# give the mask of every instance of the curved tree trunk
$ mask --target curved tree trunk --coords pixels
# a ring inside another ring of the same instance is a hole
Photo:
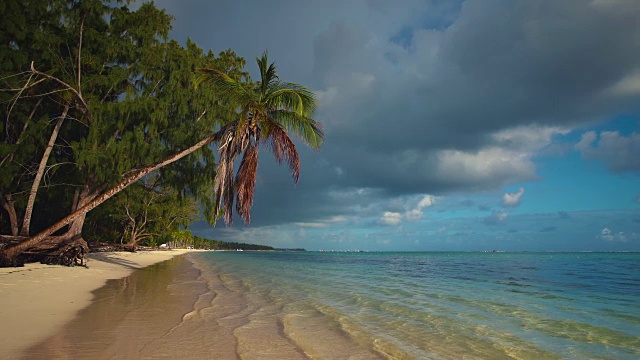
[[[21,242],[4,247],[0,253],[0,267],[4,267],[19,266],[17,259],[19,255],[37,246],[44,241],[49,238],[51,234],[68,225],[77,221],[83,223],[85,217],[88,212],[123,190],[130,185],[153,171],[177,161],[216,140],[224,131],[224,127],[223,129],[205,138],[188,148],[172,155],[157,163],[149,165],[135,171],[110,189],[89,201],[85,205],[78,204],[78,209],[71,214],[56,223],[40,233]]]
[[[63,235],[49,236],[45,237],[42,241],[17,254],[11,258],[2,258],[0,252],[0,266],[21,266],[26,262],[39,262],[47,264],[56,264],[70,266],[86,264],[86,255],[88,252],[88,246],[82,235],[82,231],[86,215],[86,213],[71,222],[67,231]],[[85,205],[95,198],[100,190],[87,184],[79,191],[77,191],[72,208],[72,212]],[[7,248],[19,245],[29,240],[28,236],[2,236],[0,240],[7,244]]]
[[[65,107],[54,128],[47,146],[42,157],[35,177],[31,188],[30,193],[25,211],[22,227],[20,231],[20,236],[28,236],[30,229],[30,223],[37,192],[45,170],[49,157],[58,135],[60,129],[66,117],[70,107],[68,103]]]
[[[71,211],[73,213],[86,205],[97,197],[99,193],[105,187],[96,187],[89,182],[83,186],[82,190],[76,193],[76,196],[74,196],[74,200]],[[86,216],[86,212],[72,221],[67,232],[71,236],[81,236],[84,223]]]
[[[11,233],[13,236],[17,236],[19,231],[18,218],[15,208],[15,205],[12,198],[12,194],[5,195],[0,192],[0,204],[7,212],[9,216],[10,223],[11,229]],[[22,140],[24,139],[24,135],[31,122],[36,111],[42,102],[44,98],[40,98],[32,110],[29,116],[26,120],[23,126],[22,130],[15,143],[17,145],[21,144]],[[0,162],[0,168],[6,161],[11,162],[15,154],[13,151],[3,158]]]
[[[11,230],[11,234],[14,236],[18,236],[18,223],[17,214],[15,210],[15,207],[12,196],[10,194],[5,197],[3,194],[0,194],[0,205],[7,211],[9,218]]]

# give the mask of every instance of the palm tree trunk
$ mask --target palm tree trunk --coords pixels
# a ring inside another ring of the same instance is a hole
[[[49,157],[58,135],[60,129],[66,117],[70,107],[68,103],[65,107],[54,128],[47,146],[42,157],[35,177],[31,189],[26,208],[22,226],[20,233],[21,236],[29,236],[30,224],[34,205],[39,186],[45,170]]]
[[[45,240],[53,233],[63,227],[68,225],[76,220],[83,219],[88,212],[123,190],[130,185],[151,172],[177,161],[214,141],[224,129],[218,132],[213,134],[184,150],[174,154],[159,162],[137,170],[125,178],[113,187],[77,209],[77,210],[48,228],[36,235],[22,242],[4,247],[0,253],[0,267],[9,265],[14,263],[15,258],[23,252]]]

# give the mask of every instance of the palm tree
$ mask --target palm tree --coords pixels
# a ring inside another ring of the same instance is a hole
[[[261,78],[257,83],[245,83],[234,80],[223,72],[215,69],[200,69],[203,75],[198,81],[212,81],[224,89],[232,101],[240,105],[240,111],[236,118],[222,128],[218,148],[220,159],[215,179],[215,209],[217,213],[224,209],[224,219],[226,224],[231,224],[233,220],[233,206],[235,193],[236,211],[247,225],[250,221],[250,211],[253,201],[257,170],[259,150],[261,145],[269,145],[278,163],[287,161],[295,183],[299,181],[300,161],[296,147],[287,132],[294,134],[314,149],[318,149],[322,144],[324,136],[319,123],[311,118],[317,106],[315,95],[308,89],[298,84],[280,81],[274,63],[268,64],[268,55],[265,50],[261,58],[256,58]],[[242,154],[242,160],[234,180],[234,162]]]
[[[300,168],[299,157],[295,146],[286,131],[293,133],[315,149],[320,147],[324,139],[320,124],[310,117],[315,111],[317,104],[314,93],[301,85],[280,81],[276,74],[276,69],[273,63],[268,65],[267,52],[257,59],[261,75],[261,83],[244,83],[236,81],[223,72],[213,69],[201,69],[202,75],[197,82],[212,81],[223,87],[229,95],[231,100],[241,104],[239,114],[215,133],[209,134],[193,145],[160,161],[132,171],[114,186],[97,196],[48,228],[35,235],[0,249],[0,267],[17,265],[21,262],[16,259],[19,254],[44,242],[56,231],[69,224],[150,173],[183,158],[204,146],[216,141],[221,157],[215,179],[216,213],[220,213],[223,203],[225,223],[232,224],[233,197],[236,193],[236,211],[248,225],[250,218],[249,214],[253,199],[260,144],[269,144],[277,162],[287,161],[295,182],[298,183]],[[56,257],[60,253],[69,258],[62,263],[69,265],[85,261],[86,243],[79,245],[73,243],[58,251]],[[242,161],[235,179],[233,178],[234,160],[243,153]]]

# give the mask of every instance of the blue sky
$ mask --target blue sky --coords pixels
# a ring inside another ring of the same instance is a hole
[[[244,0],[204,2],[159,0],[155,2],[176,17],[172,36],[181,41],[191,38],[203,48],[217,52],[230,48],[248,60],[247,69],[255,73],[254,57],[267,49],[282,78],[309,86],[317,93],[321,104],[315,118],[324,124],[326,143],[318,153],[298,143],[302,159],[301,181],[295,188],[285,167],[278,167],[265,150],[262,154],[251,224],[245,228],[239,220],[230,228],[196,223],[192,232],[208,238],[312,249],[413,250],[640,250],[640,48],[636,40],[640,37],[640,2],[629,0],[569,0],[557,2],[524,0],[448,1],[298,1],[280,0],[261,2]]]

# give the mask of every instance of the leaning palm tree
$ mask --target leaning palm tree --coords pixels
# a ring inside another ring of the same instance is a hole
[[[259,152],[261,145],[269,145],[278,163],[287,162],[296,185],[299,179],[300,161],[296,147],[287,132],[294,134],[314,149],[319,148],[323,141],[324,136],[319,123],[311,118],[317,106],[315,95],[308,89],[298,84],[279,81],[274,63],[269,64],[266,50],[261,57],[256,59],[260,72],[260,81],[255,83],[236,81],[223,72],[208,68],[200,70],[202,74],[198,82],[211,81],[224,89],[232,101],[238,104],[240,110],[236,117],[219,131],[218,149],[220,158],[214,184],[215,210],[219,214],[223,211],[225,223],[229,225],[233,222],[233,207],[235,194],[236,212],[247,225],[250,221],[250,209],[253,203]],[[242,155],[242,160],[234,179],[234,161]]]
[[[250,220],[250,213],[256,180],[259,146],[269,143],[278,163],[287,160],[295,182],[299,179],[300,165],[298,153],[294,144],[287,134],[288,131],[298,136],[313,148],[319,148],[324,138],[320,125],[311,117],[315,110],[317,103],[313,93],[301,85],[280,81],[276,74],[276,69],[273,63],[268,65],[267,52],[257,60],[261,75],[261,81],[257,83],[246,83],[235,81],[223,72],[213,69],[201,69],[202,75],[197,82],[208,81],[216,82],[226,90],[232,101],[238,101],[240,111],[233,119],[217,131],[204,137],[196,143],[155,163],[133,170],[118,183],[94,198],[48,228],[29,238],[22,238],[17,242],[0,249],[0,267],[16,266],[22,262],[16,258],[23,252],[45,243],[52,234],[85,214],[148,174],[183,158],[199,149],[212,143],[217,143],[221,158],[215,179],[216,212],[220,214],[224,205],[224,219],[227,224],[232,224],[234,195],[236,195],[236,211],[247,224]],[[55,253],[61,258],[57,263],[71,265],[85,262],[86,242],[79,247],[74,243],[69,243]],[[235,180],[233,174],[234,162],[242,153],[243,157]]]

